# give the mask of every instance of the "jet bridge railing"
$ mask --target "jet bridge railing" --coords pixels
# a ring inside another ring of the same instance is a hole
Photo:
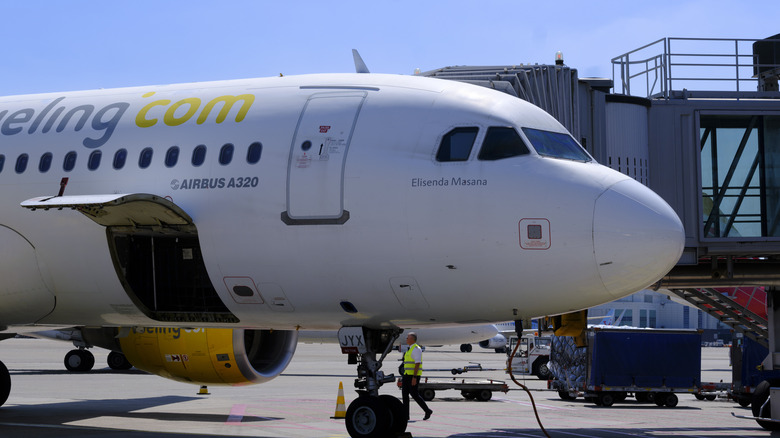
[[[761,91],[760,82],[761,72],[776,71],[780,62],[774,55],[764,59],[754,53],[753,44],[760,41],[776,50],[775,46],[780,46],[780,39],[761,39],[683,38],[665,37],[612,59],[614,89],[614,93],[650,98],[696,97],[700,93],[717,91],[721,94],[725,91],[734,93],[733,98],[740,99],[742,92],[750,92],[755,98],[755,93]]]

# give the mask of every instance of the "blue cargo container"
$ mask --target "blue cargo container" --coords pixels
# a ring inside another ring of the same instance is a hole
[[[611,327],[592,327],[587,330],[587,347],[572,348],[572,339],[553,341],[550,368],[557,379],[550,386],[558,390],[561,398],[570,399],[580,394],[597,404],[609,406],[633,394],[638,401],[653,402],[660,406],[676,407],[677,401],[676,393],[698,393],[701,383],[701,335],[698,331],[681,330],[638,329]]]

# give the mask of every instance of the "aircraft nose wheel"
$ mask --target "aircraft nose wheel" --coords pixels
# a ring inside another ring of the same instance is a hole
[[[353,401],[348,408],[346,414],[346,427],[349,434],[352,438],[372,438],[395,437],[405,432],[408,422],[403,405],[399,399],[390,395],[381,395],[377,397],[365,395]]]
[[[349,406],[346,413],[346,427],[348,432],[352,438],[380,438],[388,435],[388,428],[391,418],[391,413],[390,408],[377,397],[363,396],[353,401]]]

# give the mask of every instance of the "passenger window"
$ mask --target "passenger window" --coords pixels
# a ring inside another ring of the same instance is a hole
[[[256,164],[260,160],[262,152],[262,144],[259,142],[254,142],[249,146],[247,154],[247,162],[250,164]]]
[[[565,133],[546,131],[529,128],[521,128],[539,155],[556,158],[560,158],[581,161],[591,161],[591,157],[585,151],[569,134]]]
[[[39,162],[39,170],[42,174],[46,172],[50,169],[52,161],[52,153],[47,152],[42,155]]]
[[[489,127],[484,141],[478,156],[479,160],[489,161],[502,159],[531,153],[520,136],[514,128],[510,127]]]
[[[204,163],[206,155],[206,147],[203,145],[199,145],[193,150],[192,161],[193,166],[197,167],[202,165]]]
[[[21,154],[17,159],[16,164],[15,171],[19,174],[23,173],[26,169],[28,162],[29,158],[27,154]]]
[[[77,153],[74,151],[70,151],[65,155],[63,163],[63,170],[67,172],[68,172],[72,171],[75,166],[77,157]]]
[[[178,160],[179,154],[179,149],[177,146],[173,146],[167,150],[165,161],[165,165],[170,168],[176,165]]]
[[[99,166],[101,161],[102,153],[100,150],[94,150],[90,155],[88,159],[88,169],[91,170],[96,170]]]
[[[116,151],[114,156],[113,163],[113,167],[118,170],[124,167],[127,157],[127,150],[123,148]]]
[[[1,154],[0,155],[0,173],[2,172],[4,165],[5,160],[5,156]]]
[[[148,168],[151,163],[152,158],[153,154],[153,150],[150,146],[141,151],[139,159],[139,167],[143,169]]]
[[[229,164],[232,160],[234,148],[233,144],[228,143],[223,146],[220,151],[219,158],[219,163],[223,165]]]
[[[443,137],[436,156],[436,160],[440,162],[467,161],[469,157],[478,132],[478,127],[466,127],[464,128],[455,128],[449,132]]]

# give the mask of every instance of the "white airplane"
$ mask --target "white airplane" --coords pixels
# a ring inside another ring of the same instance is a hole
[[[341,349],[359,366],[356,387],[363,394],[348,407],[346,426],[351,436],[375,436],[405,430],[407,423],[396,398],[379,394],[379,386],[393,380],[380,367],[401,327],[500,322],[575,311],[623,297],[656,282],[674,266],[684,246],[683,225],[669,205],[645,186],[594,161],[556,120],[535,106],[496,91],[452,81],[382,74],[321,74],[313,75],[0,97],[0,327],[3,335],[78,326],[108,346],[118,344],[136,367],[194,383],[214,377],[231,384],[261,383],[281,373],[294,354],[298,330],[340,330]],[[10,375],[0,365],[0,403],[10,395]]]
[[[480,343],[487,339],[491,339],[499,333],[496,326],[492,324],[473,325],[436,326],[414,329],[423,347],[460,344],[460,352],[471,352],[471,343]],[[77,348],[68,352],[63,360],[67,370],[80,372],[92,370],[95,358],[88,349],[93,347],[90,337],[94,332],[88,329],[86,339],[81,328],[70,328],[66,329],[48,330],[30,333],[27,335],[39,338],[71,342]],[[299,330],[298,335],[298,343],[313,343],[326,344],[338,342],[338,333],[334,330]],[[108,355],[107,362],[110,368],[118,370],[130,369],[132,365],[121,352],[121,345],[116,350],[112,350]],[[407,346],[404,339],[398,337],[393,345],[401,351],[405,351]],[[97,342],[106,345],[101,337]]]

